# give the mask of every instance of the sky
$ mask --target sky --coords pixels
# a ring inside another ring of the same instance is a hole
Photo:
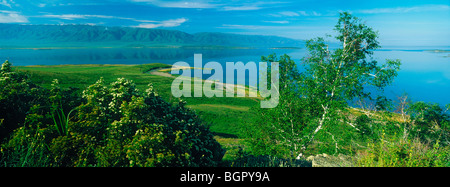
[[[196,0],[192,1],[172,0],[166,1],[154,0],[16,0],[0,0],[0,23],[25,24],[87,24],[92,25],[168,29],[178,30],[190,33],[205,32],[217,32],[258,35],[272,35],[304,40],[327,35],[335,35],[333,29],[338,19],[340,12],[347,11],[360,18],[368,25],[379,32],[379,40],[382,46],[450,46],[450,0],[379,0],[363,1],[359,0],[339,1],[285,0],[268,1],[252,0]]]

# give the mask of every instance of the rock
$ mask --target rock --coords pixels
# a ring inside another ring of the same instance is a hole
[[[351,157],[346,155],[340,154],[337,156],[328,155],[324,153],[325,154],[319,154],[315,156],[310,156],[305,160],[312,162],[312,167],[351,167],[353,166]]]

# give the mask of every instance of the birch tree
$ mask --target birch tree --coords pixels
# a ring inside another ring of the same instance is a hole
[[[337,24],[334,30],[338,32],[336,38],[340,43],[340,47],[331,51],[323,38],[318,38],[307,41],[306,46],[308,50],[308,55],[302,60],[305,71],[302,77],[304,95],[310,105],[315,106],[313,112],[317,115],[318,119],[317,125],[309,136],[305,144],[305,147],[312,142],[318,133],[332,120],[336,121],[337,118],[344,117],[342,111],[348,106],[347,102],[357,98],[367,98],[371,99],[371,93],[367,88],[374,88],[380,90],[391,83],[396,76],[401,64],[399,60],[386,60],[386,62],[381,64],[371,58],[374,50],[380,47],[377,40],[378,34],[371,28],[366,25],[359,19],[346,12],[341,13]]]
[[[377,32],[363,23],[357,18],[344,11],[340,16],[335,28],[337,32],[336,39],[340,42],[340,46],[332,50],[322,37],[306,41],[308,53],[302,60],[301,67],[297,68],[296,63],[288,55],[284,55],[279,58],[273,55],[264,58],[261,60],[278,61],[280,66],[280,80],[279,85],[280,100],[278,106],[272,109],[258,109],[257,113],[261,116],[257,123],[246,126],[249,141],[253,153],[295,158],[299,156],[314,142],[320,142],[320,146],[327,146],[323,152],[339,152],[344,144],[349,144],[348,139],[351,135],[350,131],[358,131],[354,124],[350,123],[345,114],[349,101],[357,98],[371,100],[373,96],[368,88],[382,90],[386,85],[391,84],[400,66],[400,60],[389,60],[380,64],[375,60],[371,59],[374,50],[380,47],[377,38]]]

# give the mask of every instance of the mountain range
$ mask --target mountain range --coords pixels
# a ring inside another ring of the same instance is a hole
[[[174,30],[152,29],[128,27],[115,27],[82,25],[31,25],[9,24],[0,24],[0,47],[4,48],[25,47],[168,47],[172,46],[193,47],[203,46],[216,47],[249,47],[256,48],[279,47],[299,47],[304,46],[304,41],[275,36],[251,35],[245,35],[224,33],[212,32],[205,32],[190,34],[185,32]]]

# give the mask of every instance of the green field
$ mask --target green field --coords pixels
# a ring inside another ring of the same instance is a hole
[[[49,87],[54,79],[58,79],[61,87],[65,88],[76,87],[82,90],[88,86],[93,84],[102,76],[106,83],[110,83],[121,77],[131,80],[135,83],[138,89],[142,91],[146,89],[148,84],[152,83],[157,93],[167,101],[174,103],[180,99],[172,97],[170,87],[174,77],[168,77],[155,75],[148,73],[149,71],[162,68],[170,68],[170,65],[157,63],[152,64],[136,65],[66,65],[44,66],[17,66],[17,70],[26,72],[34,83],[38,84],[44,87]],[[239,97],[229,98],[225,97],[219,98],[194,97],[188,98],[181,98],[187,102],[186,106],[192,109],[210,126],[210,130],[216,134],[216,139],[225,147],[229,147],[229,141],[236,145],[236,141],[242,143],[242,137],[240,130],[242,126],[254,120],[255,115],[251,108],[259,105],[258,99],[254,98],[237,98]]]
[[[147,89],[151,82],[157,94],[170,103],[176,105],[181,99],[187,102],[186,106],[196,113],[214,134],[214,138],[220,145],[226,151],[221,162],[223,166],[239,167],[244,166],[311,166],[303,160],[286,160],[282,158],[268,156],[264,154],[253,156],[251,138],[246,130],[250,128],[260,129],[261,117],[257,109],[262,98],[238,97],[190,97],[176,98],[172,96],[171,85],[176,76],[167,75],[167,69],[172,66],[165,64],[156,63],[140,65],[67,65],[43,66],[15,66],[13,70],[24,72],[34,83],[46,88],[52,88],[52,80],[58,79],[60,88],[78,88],[79,93],[94,83],[102,77],[107,85],[122,77],[134,82],[138,90],[142,92]],[[443,156],[448,153],[448,146],[440,148],[439,141],[430,145],[419,142],[420,135],[415,135],[415,139],[394,139],[403,134],[406,123],[411,123],[409,117],[405,118],[400,114],[389,112],[382,112],[371,111],[355,108],[346,108],[343,112],[352,122],[342,128],[356,127],[368,132],[374,136],[380,136],[392,143],[384,145],[384,141],[366,141],[359,131],[347,131],[349,146],[339,148],[351,150],[348,154],[353,157],[347,159],[345,163],[352,161],[358,166],[395,166],[399,164],[410,166],[426,166],[430,158],[437,158],[439,162],[430,164],[441,166],[448,166],[448,156]],[[415,155],[399,156],[400,161],[394,163],[374,162],[373,154],[389,160],[393,152],[403,152],[408,150]],[[319,146],[324,143],[316,140],[306,154],[314,156],[322,152]],[[371,117],[363,123],[359,121],[367,114]],[[425,158],[425,162],[415,163],[421,157]],[[370,128],[366,123],[371,123]]]

